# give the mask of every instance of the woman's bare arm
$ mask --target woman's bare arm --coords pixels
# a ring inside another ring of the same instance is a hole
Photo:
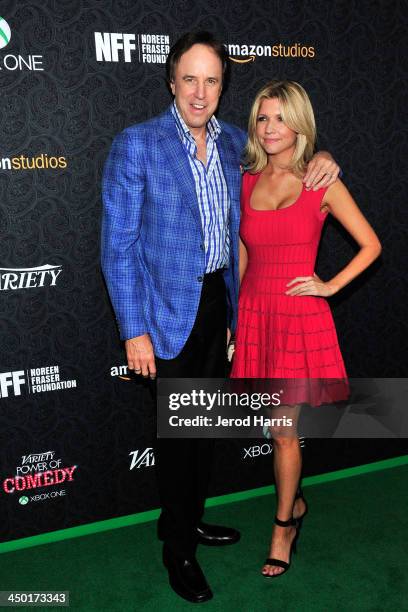
[[[298,283],[287,292],[288,295],[316,295],[326,297],[335,294],[365,270],[381,253],[381,244],[375,232],[362,213],[344,184],[339,179],[334,184],[330,186],[325,195],[322,208],[327,210],[335,217],[354,239],[360,247],[359,251],[351,261],[337,274],[333,278],[326,282],[321,281],[316,275],[312,277],[298,277],[288,283],[288,287]]]
[[[240,237],[239,240],[239,272],[240,284],[247,268],[248,258],[247,250]]]

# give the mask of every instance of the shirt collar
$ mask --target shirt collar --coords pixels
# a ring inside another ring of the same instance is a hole
[[[175,100],[174,101],[171,110],[175,120],[177,128],[181,137],[186,136],[192,137],[190,130],[183,119],[177,107]],[[216,140],[221,132],[221,127],[214,114],[210,119],[207,124],[207,129],[208,133],[212,140]]]

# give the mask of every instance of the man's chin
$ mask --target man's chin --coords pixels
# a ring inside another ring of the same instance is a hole
[[[186,118],[186,123],[189,127],[196,128],[201,128],[205,126],[208,122],[211,116],[206,113],[205,114],[198,116],[197,116],[193,114],[189,114]]]
[[[189,125],[191,125],[191,127],[201,127],[205,125],[208,121],[209,117],[205,115],[199,117],[195,116],[188,117],[189,121]]]

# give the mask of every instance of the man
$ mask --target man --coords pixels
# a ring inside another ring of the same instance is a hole
[[[238,296],[238,243],[240,183],[240,161],[246,138],[244,131],[215,118],[228,61],[225,47],[208,32],[185,34],[171,49],[167,63],[167,75],[174,101],[171,107],[160,116],[126,129],[115,138],[105,167],[103,185],[104,212],[102,234],[102,266],[126,351],[129,368],[146,377],[209,377],[225,377],[225,358],[227,327],[234,331]],[[197,544],[222,545],[237,542],[240,534],[234,529],[204,524],[202,518],[213,450],[212,440],[182,439],[158,439],[156,448],[158,485],[162,509],[158,527],[159,538],[164,541],[163,560],[168,571],[170,584],[177,594],[192,602],[206,601],[213,596],[195,556]],[[312,163],[306,178],[310,184],[327,185],[337,178],[338,168],[329,155],[320,154]]]

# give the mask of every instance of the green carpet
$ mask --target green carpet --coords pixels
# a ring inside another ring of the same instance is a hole
[[[198,607],[210,611],[262,612],[267,611],[298,612],[393,612],[408,611],[408,542],[407,489],[408,465],[305,487],[310,512],[305,520],[291,568],[285,576],[269,580],[260,575],[261,564],[267,553],[275,502],[275,497],[271,495],[207,509],[206,521],[236,526],[242,533],[241,541],[236,545],[224,548],[199,548],[198,557],[214,593],[214,599]],[[146,523],[45,545],[0,554],[1,590],[70,590],[70,609],[76,611],[161,612],[196,609],[197,606],[180,599],[167,586],[167,576],[161,564],[161,548],[156,536],[155,523]],[[57,609],[35,607],[36,611]]]

